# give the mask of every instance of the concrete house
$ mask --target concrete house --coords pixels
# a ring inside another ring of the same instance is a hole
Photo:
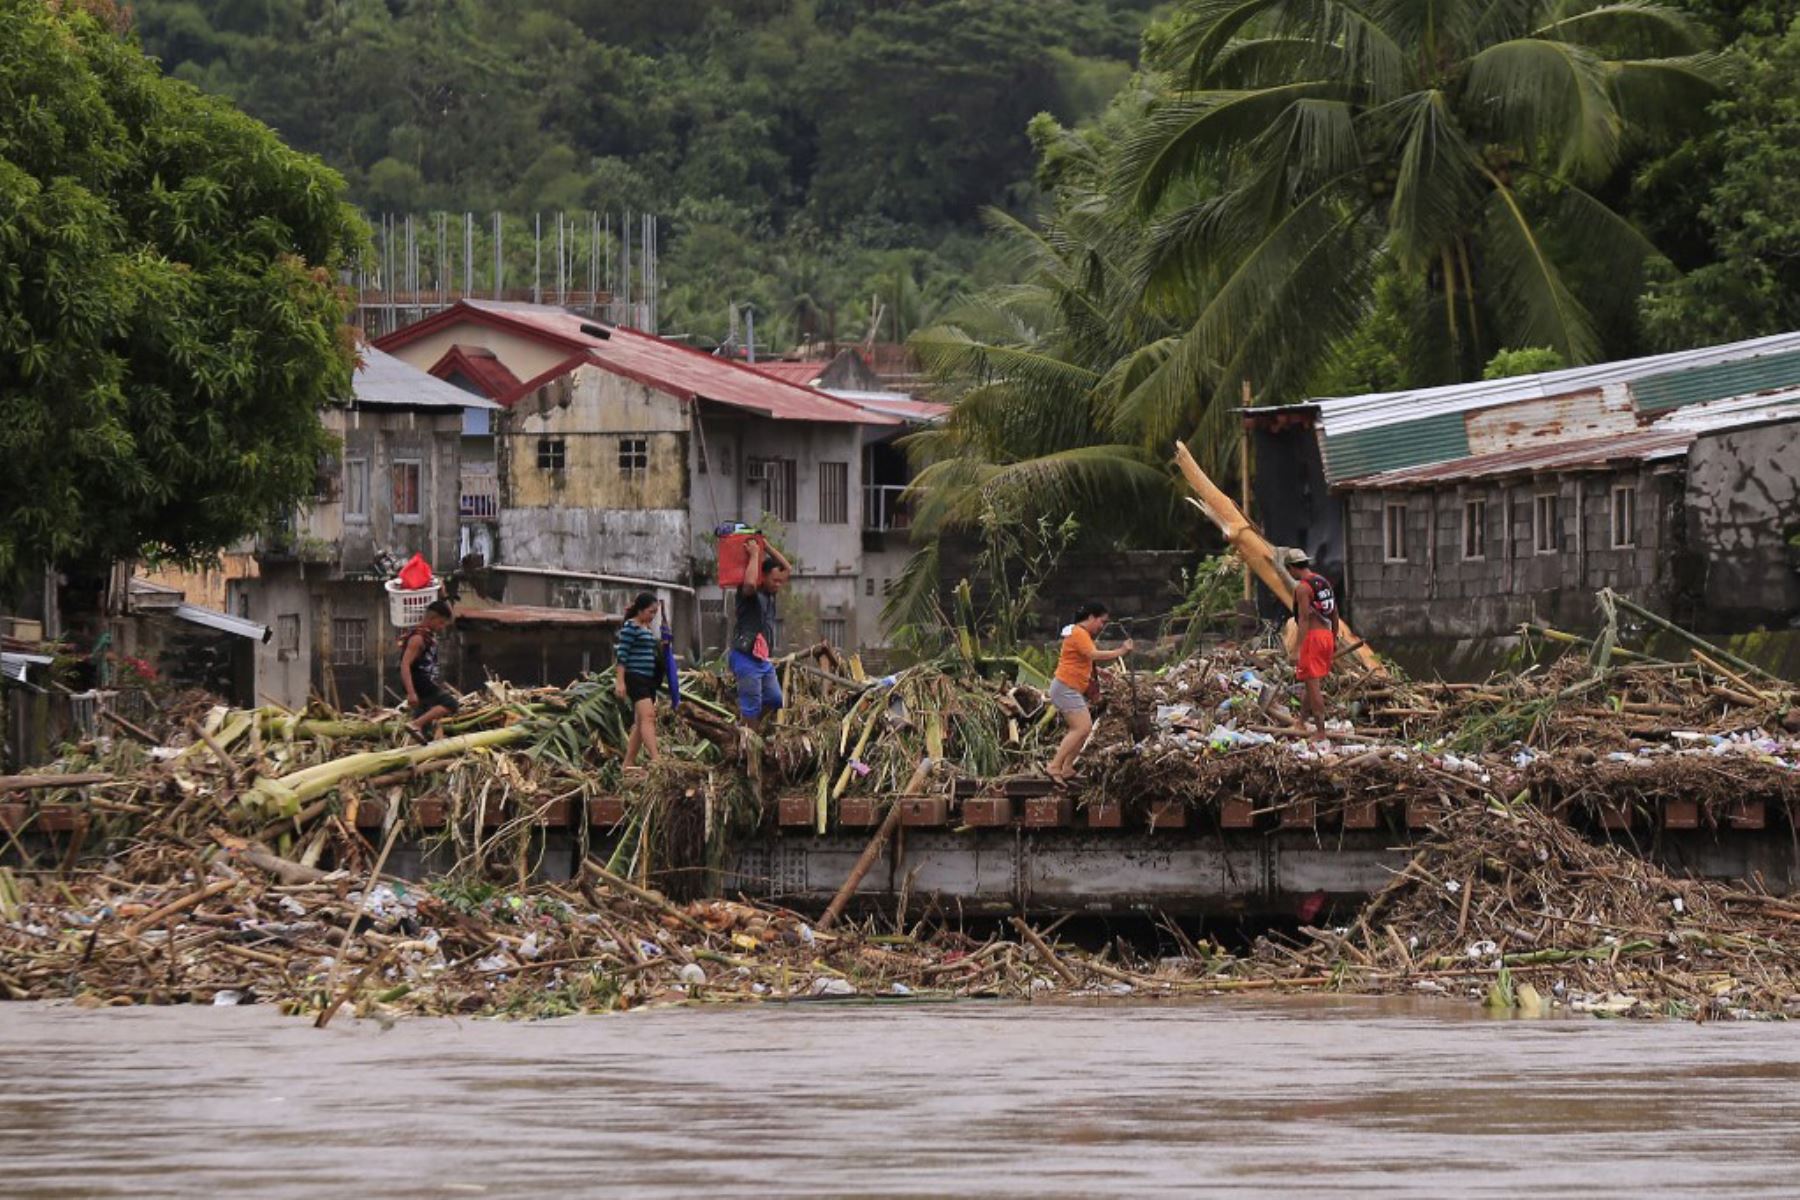
[[[727,638],[728,596],[713,584],[717,526],[739,520],[772,530],[797,566],[789,598],[782,608],[787,641],[820,635],[844,645],[852,639],[862,570],[863,438],[867,428],[900,428],[900,419],[856,407],[819,391],[634,330],[604,325],[551,306],[467,300],[380,340],[382,348],[417,367],[490,397],[504,409],[494,429],[498,513],[492,566],[505,580],[506,601],[618,612],[631,593],[643,588],[663,595],[685,648],[719,649]]]
[[[316,496],[279,536],[265,539],[257,547],[259,577],[232,583],[234,613],[270,627],[274,635],[258,648],[256,670],[258,693],[288,706],[303,704],[312,692],[346,704],[382,697],[381,684],[394,684],[394,629],[375,559],[383,551],[403,560],[420,553],[444,576],[460,562],[465,535],[460,515],[465,412],[494,409],[493,402],[443,382],[379,350],[365,346],[353,383],[353,400],[324,414],[324,425],[342,441],[337,457],[322,466]]]
[[[910,533],[912,513],[904,495],[915,474],[900,442],[909,434],[942,422],[950,407],[886,389],[858,351],[848,348],[832,359],[801,362],[779,361],[755,364],[756,369],[772,376],[806,384],[865,411],[894,419],[898,425],[864,427],[862,454],[863,503],[862,518],[863,571],[853,636],[858,647],[882,647],[888,642],[881,620],[882,607],[913,551]]]
[[[1800,577],[1795,570],[1800,531],[1800,333],[1675,354],[1423,391],[1338,399],[1246,412],[1256,457],[1256,515],[1272,541],[1306,547],[1342,585],[1350,615],[1370,637],[1481,638],[1511,634],[1528,621],[1581,630],[1595,624],[1594,591],[1609,586],[1679,621],[1713,632],[1786,624],[1800,613]]]

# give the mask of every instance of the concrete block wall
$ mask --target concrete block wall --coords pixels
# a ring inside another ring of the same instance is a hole
[[[1667,608],[1670,587],[1669,554],[1678,477],[1636,469],[1508,482],[1449,484],[1437,490],[1357,490],[1345,495],[1351,559],[1346,584],[1346,612],[1367,636],[1477,637],[1507,635],[1529,620],[1574,629],[1592,628],[1596,620],[1593,592],[1608,586],[1654,607]],[[1612,545],[1613,489],[1620,485],[1636,488],[1635,545],[1616,548]],[[1485,552],[1477,557],[1464,557],[1464,520],[1467,503],[1484,501]],[[1405,505],[1405,561],[1386,561],[1386,510],[1391,503]],[[1539,553],[1536,523],[1539,496],[1556,497],[1555,549]]]

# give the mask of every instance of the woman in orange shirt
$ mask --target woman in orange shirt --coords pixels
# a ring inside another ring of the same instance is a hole
[[[1104,627],[1110,614],[1103,604],[1089,602],[1078,611],[1074,622],[1065,629],[1059,660],[1048,694],[1050,702],[1062,716],[1068,729],[1045,772],[1057,783],[1068,783],[1073,776],[1073,766],[1091,731],[1093,724],[1086,695],[1093,680],[1095,664],[1121,659],[1135,647],[1129,639],[1117,650],[1099,651],[1094,640]]]

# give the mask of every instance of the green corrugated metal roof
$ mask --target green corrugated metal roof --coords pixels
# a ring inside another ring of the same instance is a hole
[[[1456,459],[1471,456],[1465,413],[1447,412],[1387,426],[1325,436],[1324,453],[1327,478],[1330,482],[1367,475],[1396,468]]]
[[[1628,385],[1639,413],[1656,414],[1695,404],[1800,384],[1800,350],[1726,362],[1643,378]]]

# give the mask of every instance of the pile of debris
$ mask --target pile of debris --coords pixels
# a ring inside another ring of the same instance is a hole
[[[1729,1016],[1800,1016],[1800,903],[1710,882],[1674,877],[1620,846],[1591,842],[1549,813],[1528,804],[1446,807],[1439,814],[1430,837],[1388,887],[1371,899],[1348,928],[1305,930],[1313,944],[1297,951],[1264,943],[1261,960],[1273,971],[1303,978],[1327,973],[1349,987],[1382,990],[1409,988],[1438,993],[1464,990],[1493,1007],[1535,1015],[1555,1006],[1610,1015]]]
[[[1111,955],[1052,948],[1038,932],[1016,921],[1019,939],[970,937],[949,929],[880,934],[872,924],[827,931],[786,909],[724,900],[698,900],[680,906],[589,861],[575,881],[512,890],[464,878],[411,884],[370,873],[271,871],[266,856],[240,848],[207,861],[147,845],[101,872],[4,900],[0,939],[0,990],[12,999],[71,998],[85,1005],[272,1002],[325,1023],[345,1005],[359,1015],[479,1014],[535,1017],[662,1005],[862,997],[937,999],[974,996],[1028,998],[1054,994],[1147,994],[1317,985],[1326,981],[1239,977],[1232,959],[1194,947],[1191,956],[1152,963],[1107,961]]]
[[[191,710],[167,745],[153,733],[95,740],[35,777],[0,777],[0,851],[20,869],[0,868],[0,991],[15,998],[76,996],[100,1003],[256,996],[307,1011],[548,1012],[827,995],[1035,995],[1127,990],[1155,994],[1271,987],[1505,986],[1514,998],[1548,980],[1588,1005],[1630,1003],[1673,1011],[1787,1012],[1800,905],[1670,878],[1640,858],[1582,837],[1575,816],[1680,798],[1720,812],[1756,800],[1791,814],[1800,800],[1800,732],[1793,689],[1707,647],[1683,663],[1643,661],[1602,640],[1592,651],[1481,684],[1427,684],[1351,667],[1329,683],[1337,721],[1323,738],[1295,727],[1292,672],[1275,638],[1213,647],[1155,673],[1105,672],[1095,734],[1072,792],[1078,803],[1181,804],[1203,812],[1231,802],[1264,814],[1303,805],[1319,818],[1396,800],[1437,813],[1437,834],[1354,926],[1240,959],[1170,929],[1183,953],[1155,961],[1066,949],[1019,922],[1012,938],[970,938],[962,929],[840,926],[778,908],[716,899],[718,872],[736,842],[769,825],[781,800],[800,800],[826,829],[848,799],[881,803],[1039,771],[1062,731],[1031,661],[966,656],[874,678],[820,647],[780,663],[790,706],[758,738],[735,724],[729,680],[714,670],[684,672],[680,715],[664,714],[664,759],[645,771],[621,766],[629,715],[606,677],[535,691],[491,683],[427,746],[410,742],[398,711]],[[609,830],[569,820],[582,868],[570,882],[534,882],[548,814],[605,799],[622,814]],[[385,873],[389,853],[406,833],[421,845],[433,882],[406,884]]]

